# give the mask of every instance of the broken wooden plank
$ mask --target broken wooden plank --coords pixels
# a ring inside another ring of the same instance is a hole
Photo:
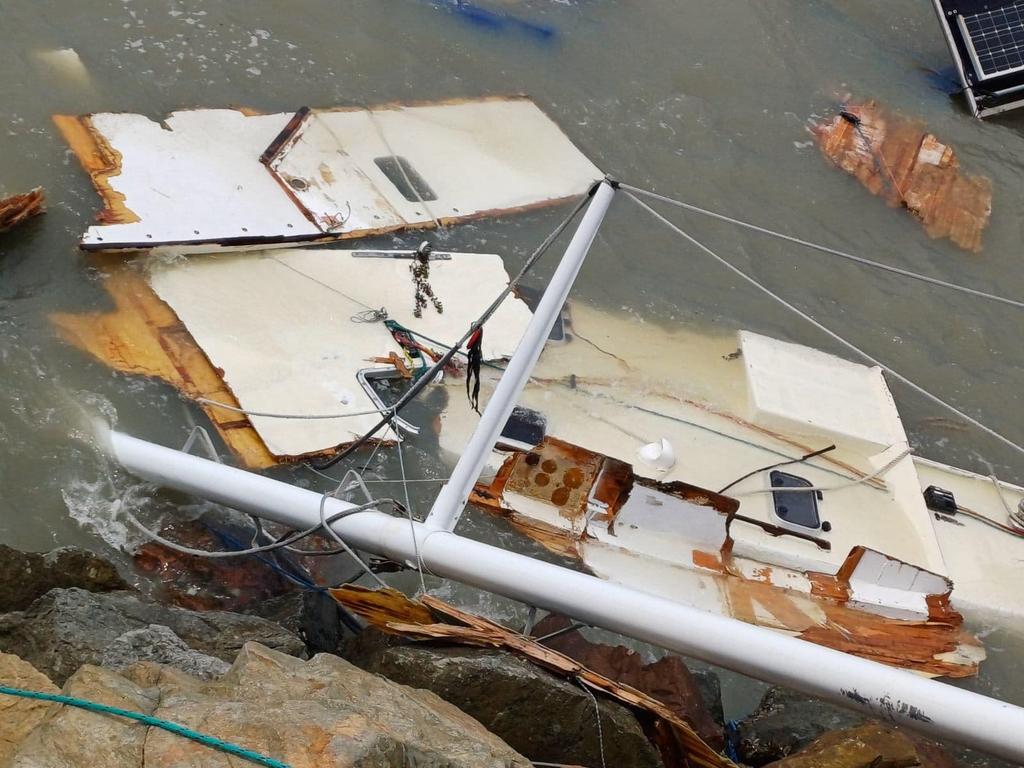
[[[615,699],[635,712],[661,752],[666,765],[686,765],[704,768],[736,768],[735,764],[708,745],[689,724],[669,708],[649,695],[593,671],[567,656],[487,619],[461,610],[431,595],[423,595],[415,601],[394,589],[370,590],[353,584],[330,590],[336,600],[383,631],[424,639],[431,639],[508,650],[557,675],[574,680],[590,689]]]
[[[868,190],[884,199],[892,206],[903,206],[921,221],[927,233],[934,238],[948,238],[963,249],[976,253],[982,250],[982,234],[990,219],[992,190],[991,181],[985,177],[969,175],[961,169],[959,159],[951,147],[943,143],[925,129],[923,122],[897,115],[872,101],[847,106],[836,117],[812,125],[811,129],[825,157],[860,181]]]
[[[5,232],[19,225],[29,218],[39,215],[45,211],[45,199],[42,187],[36,187],[29,192],[0,199],[0,232]]]
[[[237,407],[237,401],[219,374],[171,309],[155,295],[139,269],[106,259],[98,262],[104,277],[104,286],[114,301],[114,311],[77,314],[55,313],[49,317],[64,340],[118,371],[162,380],[192,399],[203,397]],[[245,418],[239,414],[209,406],[202,407],[228,447],[249,469],[263,469],[278,463]]]

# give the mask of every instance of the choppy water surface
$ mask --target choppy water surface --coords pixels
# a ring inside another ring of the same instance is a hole
[[[159,116],[182,107],[240,105],[266,110],[522,92],[530,94],[599,166],[626,180],[874,258],[1012,296],[1024,294],[1021,260],[1024,117],[981,123],[968,117],[949,80],[928,70],[948,71],[949,59],[928,2],[856,0],[719,0],[715,2],[575,0],[483,3],[551,31],[544,35],[522,24],[482,25],[425,0],[305,0],[301,3],[152,0],[1,0],[0,13],[0,192],[13,193],[42,183],[50,196],[50,213],[0,241],[0,540],[25,549],[80,542],[100,549],[124,533],[103,527],[112,497],[104,467],[91,449],[72,437],[81,428],[77,402],[116,415],[122,429],[168,444],[180,443],[188,430],[190,414],[166,386],[114,374],[58,341],[47,322],[49,312],[103,310],[109,304],[75,241],[98,207],[98,199],[49,120],[54,113],[122,110]],[[1022,443],[1021,370],[1024,357],[1017,311],[842,263],[706,221],[678,217],[691,231],[857,344]],[[834,112],[845,94],[872,98],[924,119],[935,134],[955,147],[966,170],[993,179],[994,209],[982,255],[969,255],[944,241],[930,241],[913,218],[880,202],[822,159],[806,133],[807,118]],[[723,333],[743,326],[832,350],[835,345],[663,231],[625,199],[618,201],[579,281],[576,298],[634,314],[638,322],[693,323]],[[921,454],[975,469],[993,468],[1004,478],[1024,482],[1024,461],[998,443],[958,424],[896,385],[905,424]],[[438,235],[448,247],[495,250],[514,267],[562,214],[553,212],[474,224]],[[1024,704],[1017,650],[997,645],[980,687]],[[50,64],[39,52],[72,47],[81,56],[87,78]],[[444,473],[428,444],[409,455],[419,477]],[[431,496],[422,484],[415,495],[421,506]],[[391,473],[390,458],[381,455],[381,474]]]

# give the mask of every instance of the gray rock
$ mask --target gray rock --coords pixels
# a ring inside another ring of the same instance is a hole
[[[691,668],[690,672],[696,683],[705,706],[715,723],[721,727],[725,725],[722,695],[721,682],[717,674],[707,669]]]
[[[363,671],[337,657],[324,654],[306,662],[251,643],[244,647],[227,675],[218,680],[205,682],[157,664],[139,664],[124,674],[87,665],[74,674],[64,688],[67,694],[148,714],[218,737],[298,768],[529,768],[529,762],[473,719],[428,691],[413,690]],[[251,764],[164,730],[71,707],[61,707],[44,718],[0,718],[0,743],[8,743],[13,759],[5,768],[184,768],[188,766],[238,766]]]
[[[739,725],[737,752],[742,762],[756,768],[791,755],[829,731],[851,728],[866,723],[868,719],[851,711],[837,707],[799,693],[776,686],[766,692],[757,709]]]
[[[142,766],[147,738],[147,729],[125,719],[102,715],[77,708],[65,706],[56,708],[51,716],[18,744],[5,768],[82,768],[87,765],[108,768],[137,768]],[[112,671],[86,665],[72,676],[64,687],[63,694],[145,714],[152,714],[158,702],[156,692],[143,689]]]
[[[207,680],[222,676],[229,670],[230,666],[227,662],[192,649],[168,627],[154,624],[143,629],[131,630],[121,635],[104,649],[101,662],[103,667],[122,671],[141,661],[151,661],[171,666],[196,677]]]
[[[20,656],[60,685],[83,664],[102,664],[104,650],[124,633],[158,624],[169,628],[192,649],[231,663],[246,642],[254,641],[289,654],[300,655],[304,649],[303,641],[279,626],[262,618],[216,611],[198,612],[146,602],[134,593],[120,592],[97,594],[78,589],[55,589],[38,599],[25,611],[0,616],[0,650]]]
[[[664,765],[656,748],[650,743],[632,712],[615,702],[598,698],[601,727],[599,731],[594,699],[579,686],[555,676],[516,656],[498,651],[402,644],[368,629],[360,637],[346,645],[344,655],[356,665],[408,686],[428,689],[468,714],[519,752],[536,761],[593,766],[602,765],[602,743],[605,764],[619,768],[656,768]]]
[[[45,553],[25,553],[0,544],[0,612],[23,610],[51,589],[76,587],[95,592],[103,592],[128,589],[127,585],[111,563],[95,554],[75,547],[65,547]]]

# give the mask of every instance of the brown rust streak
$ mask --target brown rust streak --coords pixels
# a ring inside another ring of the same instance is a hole
[[[479,646],[506,649],[555,674],[578,681],[586,687],[615,699],[635,712],[645,725],[649,726],[666,764],[698,766],[702,768],[735,768],[734,764],[703,741],[692,727],[661,702],[638,690],[596,673],[567,656],[544,646],[529,638],[488,620],[461,610],[431,595],[425,595],[415,602],[391,590],[374,603],[372,612],[360,613],[380,629],[422,639],[432,639]],[[362,590],[353,597],[347,590],[331,590],[338,601],[357,612],[361,611],[367,599]],[[416,619],[403,618],[414,614]]]
[[[121,173],[122,156],[93,125],[89,116],[54,115],[52,119],[86,172],[90,175],[93,184],[104,202],[104,209],[98,213],[97,218],[102,224],[126,224],[140,221],[139,217],[127,207],[125,195],[113,189],[110,183],[111,178]]]
[[[726,574],[726,568],[721,553],[710,553],[695,549],[692,553],[692,561],[695,566],[718,573]]]

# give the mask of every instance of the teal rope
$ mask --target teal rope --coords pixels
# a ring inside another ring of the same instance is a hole
[[[197,742],[211,748],[240,757],[268,768],[291,768],[288,764],[211,736],[197,732],[178,724],[155,717],[69,696],[33,691],[0,685],[0,694],[59,703],[94,712],[122,717],[170,732]]]

